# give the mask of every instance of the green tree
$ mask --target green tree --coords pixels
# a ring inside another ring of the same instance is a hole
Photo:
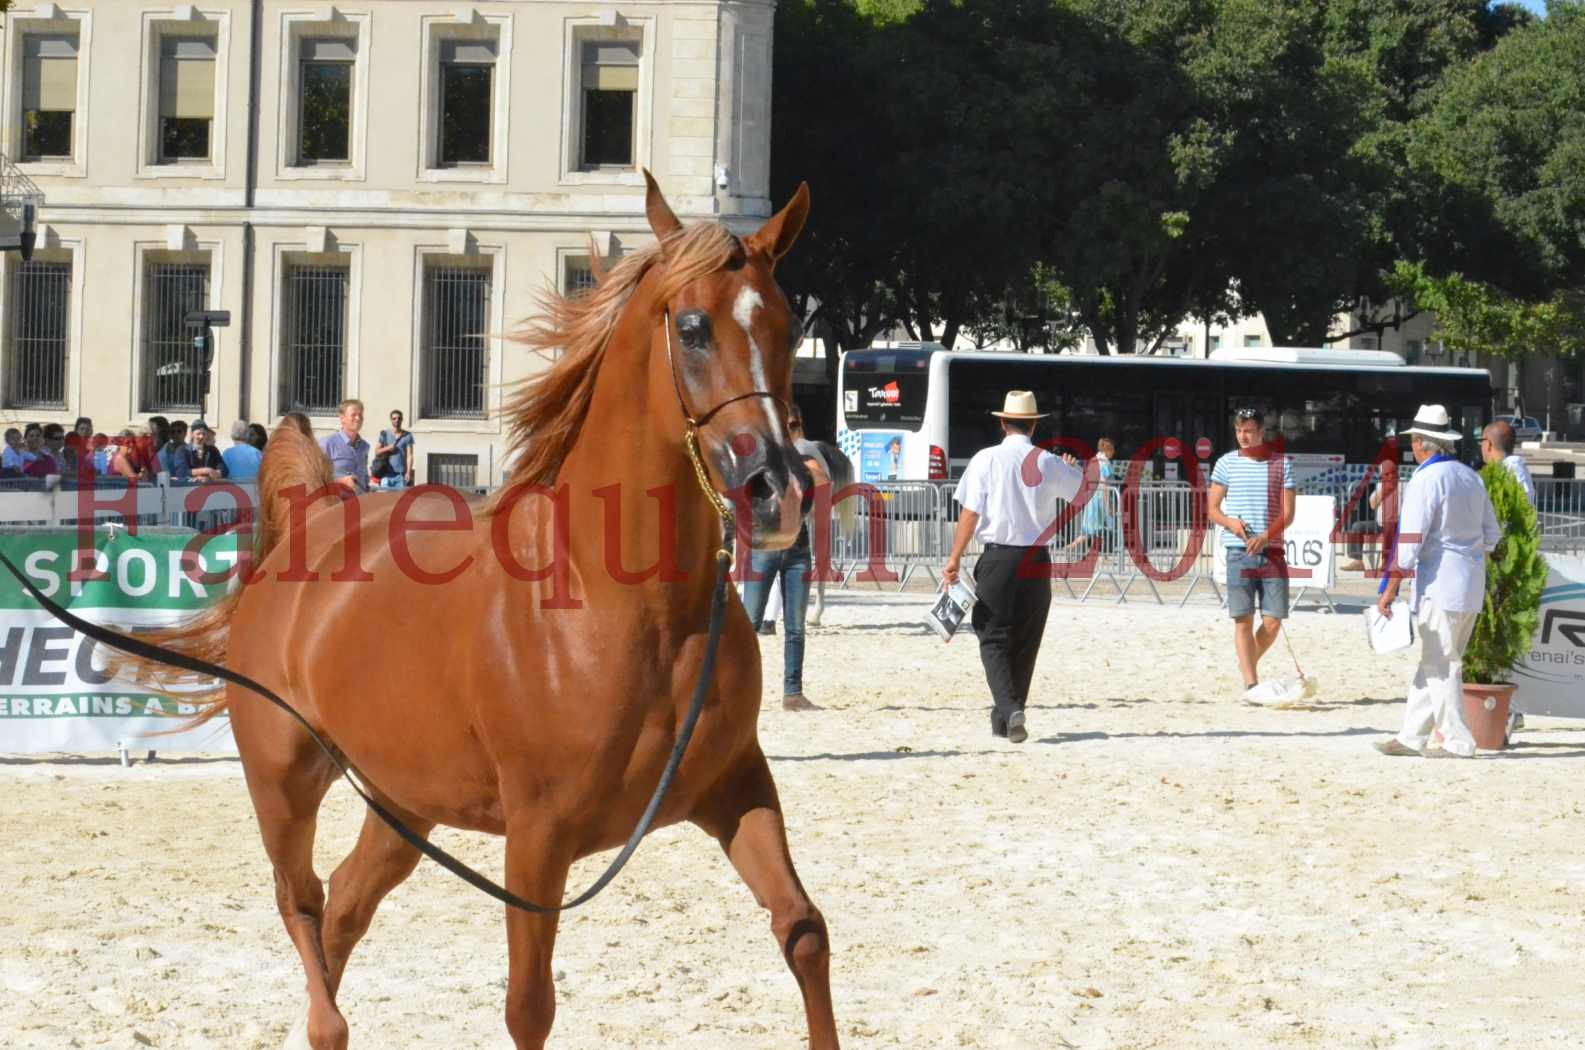
[[[1007,288],[1024,282],[1040,249],[1039,218],[1031,205],[1060,178],[1062,124],[1073,101],[1060,88],[1073,51],[1072,22],[1048,0],[924,0],[917,15],[885,28],[875,41],[871,61],[887,69],[887,89],[874,108],[875,118],[886,125],[895,150],[883,169],[894,174],[890,191],[906,209],[891,232],[898,247],[898,269],[890,282],[901,320],[922,337],[936,333],[949,346],[966,324],[983,324],[982,310]]]
[[[1470,280],[1458,273],[1433,277],[1422,263],[1399,263],[1387,283],[1394,295],[1436,315],[1435,333],[1451,350],[1512,359],[1541,351],[1566,357],[1585,354],[1585,289],[1560,289],[1544,300],[1527,300],[1510,296],[1490,284]]]
[[[802,181],[810,182],[813,207],[798,249],[782,262],[778,276],[808,330],[824,339],[828,377],[834,389],[839,351],[866,346],[893,324],[898,312],[890,291],[898,266],[894,231],[907,213],[896,195],[906,185],[892,162],[893,140],[890,127],[873,121],[871,107],[855,104],[855,100],[880,100],[889,89],[885,72],[868,61],[879,27],[848,0],[783,0],[776,10],[773,79],[771,196],[785,201]]]
[[[1585,3],[1568,0],[1551,5],[1549,18],[1527,24],[1503,38],[1490,52],[1449,74],[1432,107],[1416,125],[1411,160],[1452,188],[1485,202],[1499,231],[1466,260],[1465,272],[1484,262],[1471,276],[1491,282],[1510,294],[1540,300],[1556,289],[1585,286],[1585,66]]]
[[[1585,70],[1585,2],[1561,0],[1550,5],[1548,18],[1521,24],[1475,60],[1451,71],[1414,127],[1408,157],[1421,177],[1437,181],[1449,206],[1444,215],[1451,249],[1405,256],[1420,262],[1400,269],[1398,278],[1412,287],[1418,304],[1437,310],[1447,341],[1509,357],[1532,353],[1575,355],[1584,352],[1585,284]],[[1548,386],[1547,412],[1555,420],[1565,418],[1566,388],[1555,369]]]

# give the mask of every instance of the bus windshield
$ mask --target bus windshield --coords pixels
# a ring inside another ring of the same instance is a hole
[[[924,422],[928,390],[928,354],[904,351],[896,353],[868,353],[861,356],[849,355],[845,362],[843,410],[847,427],[851,429],[896,428],[917,429]]]

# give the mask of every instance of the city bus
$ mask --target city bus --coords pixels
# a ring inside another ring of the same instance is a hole
[[[1207,461],[1235,447],[1231,417],[1236,409],[1253,408],[1263,412],[1270,438],[1280,435],[1296,466],[1312,473],[1375,461],[1387,438],[1408,427],[1420,404],[1443,403],[1466,439],[1458,445],[1459,457],[1478,464],[1478,431],[1493,418],[1493,389],[1484,369],[1407,367],[1397,355],[1387,351],[1284,348],[1246,348],[1215,351],[1209,360],[1146,356],[1048,355],[993,352],[949,352],[936,343],[846,352],[840,369],[836,420],[839,445],[853,460],[860,481],[958,478],[975,451],[1001,440],[995,411],[1011,389],[1032,390],[1045,413],[1037,437],[1067,436],[1093,447],[1101,437],[1110,437],[1124,462],[1158,438],[1151,455],[1145,477],[1177,478],[1184,456]],[[1409,462],[1408,442],[1401,442],[1399,456]]]

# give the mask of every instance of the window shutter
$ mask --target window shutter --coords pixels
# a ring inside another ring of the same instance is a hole
[[[160,110],[162,116],[183,119],[213,119],[215,86],[215,48],[212,40],[201,38],[165,39],[162,43]]]
[[[637,42],[589,42],[583,46],[583,85],[586,90],[617,91],[638,91],[639,46]]]
[[[77,88],[77,38],[73,36],[27,36],[24,47],[23,95],[23,110],[75,112]]]
[[[356,59],[355,40],[342,38],[306,40],[301,45],[301,60],[315,62],[352,62]]]
[[[497,56],[497,43],[492,40],[479,40],[460,39],[441,41],[440,58],[443,63],[485,65],[494,64]]]

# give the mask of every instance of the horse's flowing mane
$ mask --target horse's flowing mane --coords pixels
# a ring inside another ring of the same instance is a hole
[[[522,484],[553,485],[564,459],[576,441],[589,408],[609,338],[641,281],[656,264],[664,265],[656,300],[667,300],[692,281],[723,268],[743,250],[738,239],[718,223],[686,225],[667,236],[664,241],[623,256],[594,290],[568,296],[548,288],[538,297],[539,312],[523,324],[511,338],[535,351],[559,355],[548,369],[522,381],[508,397],[502,410],[508,422],[508,444],[512,465],[500,494]]]

